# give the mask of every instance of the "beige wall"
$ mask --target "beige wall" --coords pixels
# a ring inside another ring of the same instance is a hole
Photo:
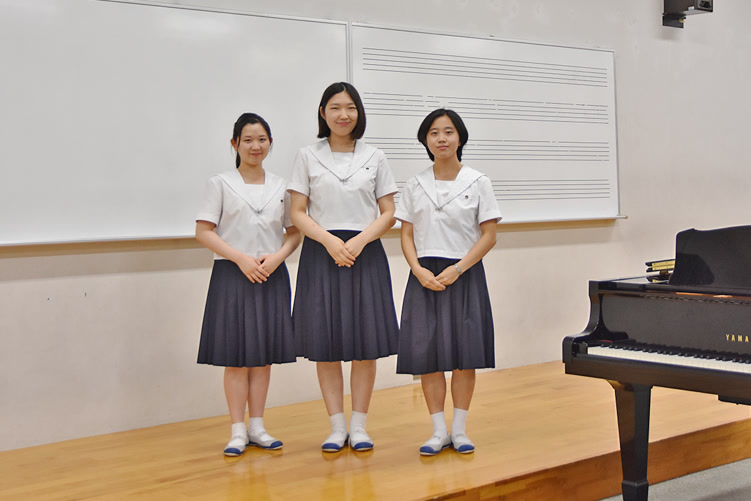
[[[661,27],[661,1],[605,2],[598,0],[428,0],[365,2],[278,0],[269,3],[240,0],[195,0],[175,3],[484,35],[615,49],[622,212],[630,217],[619,221],[500,226],[498,246],[485,259],[496,322],[497,367],[502,368],[559,359],[561,338],[581,332],[588,318],[587,280],[643,274],[645,260],[673,256],[674,233],[688,227],[707,228],[750,223],[747,199],[751,184],[745,151],[751,107],[746,90],[751,77],[749,20],[751,2],[725,0],[716,3],[716,12],[688,18],[684,31]],[[0,248],[0,403],[4,423],[0,430],[0,450],[226,413],[221,386],[221,369],[194,364],[212,254],[188,240],[154,242],[124,242]],[[274,368],[269,406],[319,398],[313,364],[304,361]],[[391,264],[398,310],[408,271],[394,234],[384,240]],[[411,377],[394,375],[395,359],[379,362],[378,388],[408,383]],[[287,262],[295,277],[297,253]],[[323,405],[317,419],[326,420]]]

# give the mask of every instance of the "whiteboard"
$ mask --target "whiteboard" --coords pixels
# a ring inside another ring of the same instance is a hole
[[[262,16],[188,8],[88,0],[0,0],[0,60],[3,66],[0,82],[0,169],[3,175],[0,192],[0,245],[36,243],[180,237],[191,236],[206,180],[213,174],[234,167],[234,152],[230,146],[233,122],[244,111],[260,113],[271,125],[275,145],[263,166],[286,177],[298,148],[313,141],[317,132],[317,105],[325,87],[347,77],[347,23]]]
[[[368,119],[366,141],[384,151],[389,159],[400,189],[412,175],[431,165],[425,149],[416,139],[417,130],[423,118],[434,109],[442,107],[454,109],[465,122],[471,136],[463,151],[462,162],[489,175],[505,222],[520,222],[612,218],[619,217],[618,169],[614,70],[614,53],[609,50],[587,49],[485,38],[420,32],[355,24],[351,28],[352,79],[363,99]]]

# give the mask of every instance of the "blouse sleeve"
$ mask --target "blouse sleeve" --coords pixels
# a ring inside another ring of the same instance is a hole
[[[414,205],[413,194],[414,180],[410,179],[409,183],[406,183],[400,194],[396,210],[394,216],[395,218],[405,222],[412,223],[414,222]]]
[[[287,228],[294,226],[291,220],[290,208],[291,206],[291,197],[288,191],[285,190],[284,197],[284,227]]]
[[[377,200],[384,196],[396,193],[398,190],[388,161],[384,153],[379,150],[378,168],[376,176],[375,194]]]
[[[483,176],[478,179],[479,196],[478,217],[478,224],[491,220],[495,220],[497,222],[501,220],[501,215],[494,192],[493,191],[492,184],[488,176]]]
[[[309,179],[308,158],[303,147],[298,153],[293,163],[293,167],[290,179],[287,186],[288,190],[297,192],[309,197],[310,196]]]
[[[198,213],[196,217],[196,221],[206,221],[218,225],[222,214],[223,197],[221,183],[217,176],[210,178],[205,187],[203,200]]]

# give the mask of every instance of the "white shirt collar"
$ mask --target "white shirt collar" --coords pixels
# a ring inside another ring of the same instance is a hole
[[[355,142],[355,146],[352,163],[349,169],[345,172],[337,172],[335,168],[336,164],[327,138],[325,138],[320,141],[309,146],[308,147],[311,152],[319,161],[324,167],[341,180],[349,179],[352,175],[365,165],[372,156],[376,153],[377,149],[359,140]]]
[[[435,186],[435,178],[432,166],[415,175],[416,179],[436,207],[443,207],[466,190],[478,179],[484,175],[480,172],[466,166],[462,166],[456,177],[447,197],[440,204],[439,202]]]
[[[265,176],[263,194],[259,206],[257,201],[251,198],[247,190],[243,189],[246,184],[239,171],[235,169],[236,170],[223,172],[219,174],[220,179],[224,182],[257,213],[262,212],[265,207],[274,199],[276,194],[283,182],[282,178],[265,170]]]

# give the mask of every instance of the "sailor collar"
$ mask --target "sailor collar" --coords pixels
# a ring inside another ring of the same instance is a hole
[[[361,141],[356,141],[352,162],[348,170],[344,173],[336,172],[335,166],[336,164],[327,138],[307,147],[315,158],[328,170],[344,184],[373,157],[377,150],[376,148]]]
[[[436,207],[439,210],[465,191],[476,181],[485,174],[463,165],[456,177],[446,198],[443,203],[439,203],[435,183],[435,178],[432,166],[415,175],[416,179]]]
[[[218,177],[234,192],[242,199],[246,202],[255,213],[260,215],[263,211],[276,196],[283,182],[282,178],[265,170],[265,178],[263,188],[263,194],[260,200],[255,200],[249,196],[248,191],[243,188],[247,185],[238,170],[221,172]]]

